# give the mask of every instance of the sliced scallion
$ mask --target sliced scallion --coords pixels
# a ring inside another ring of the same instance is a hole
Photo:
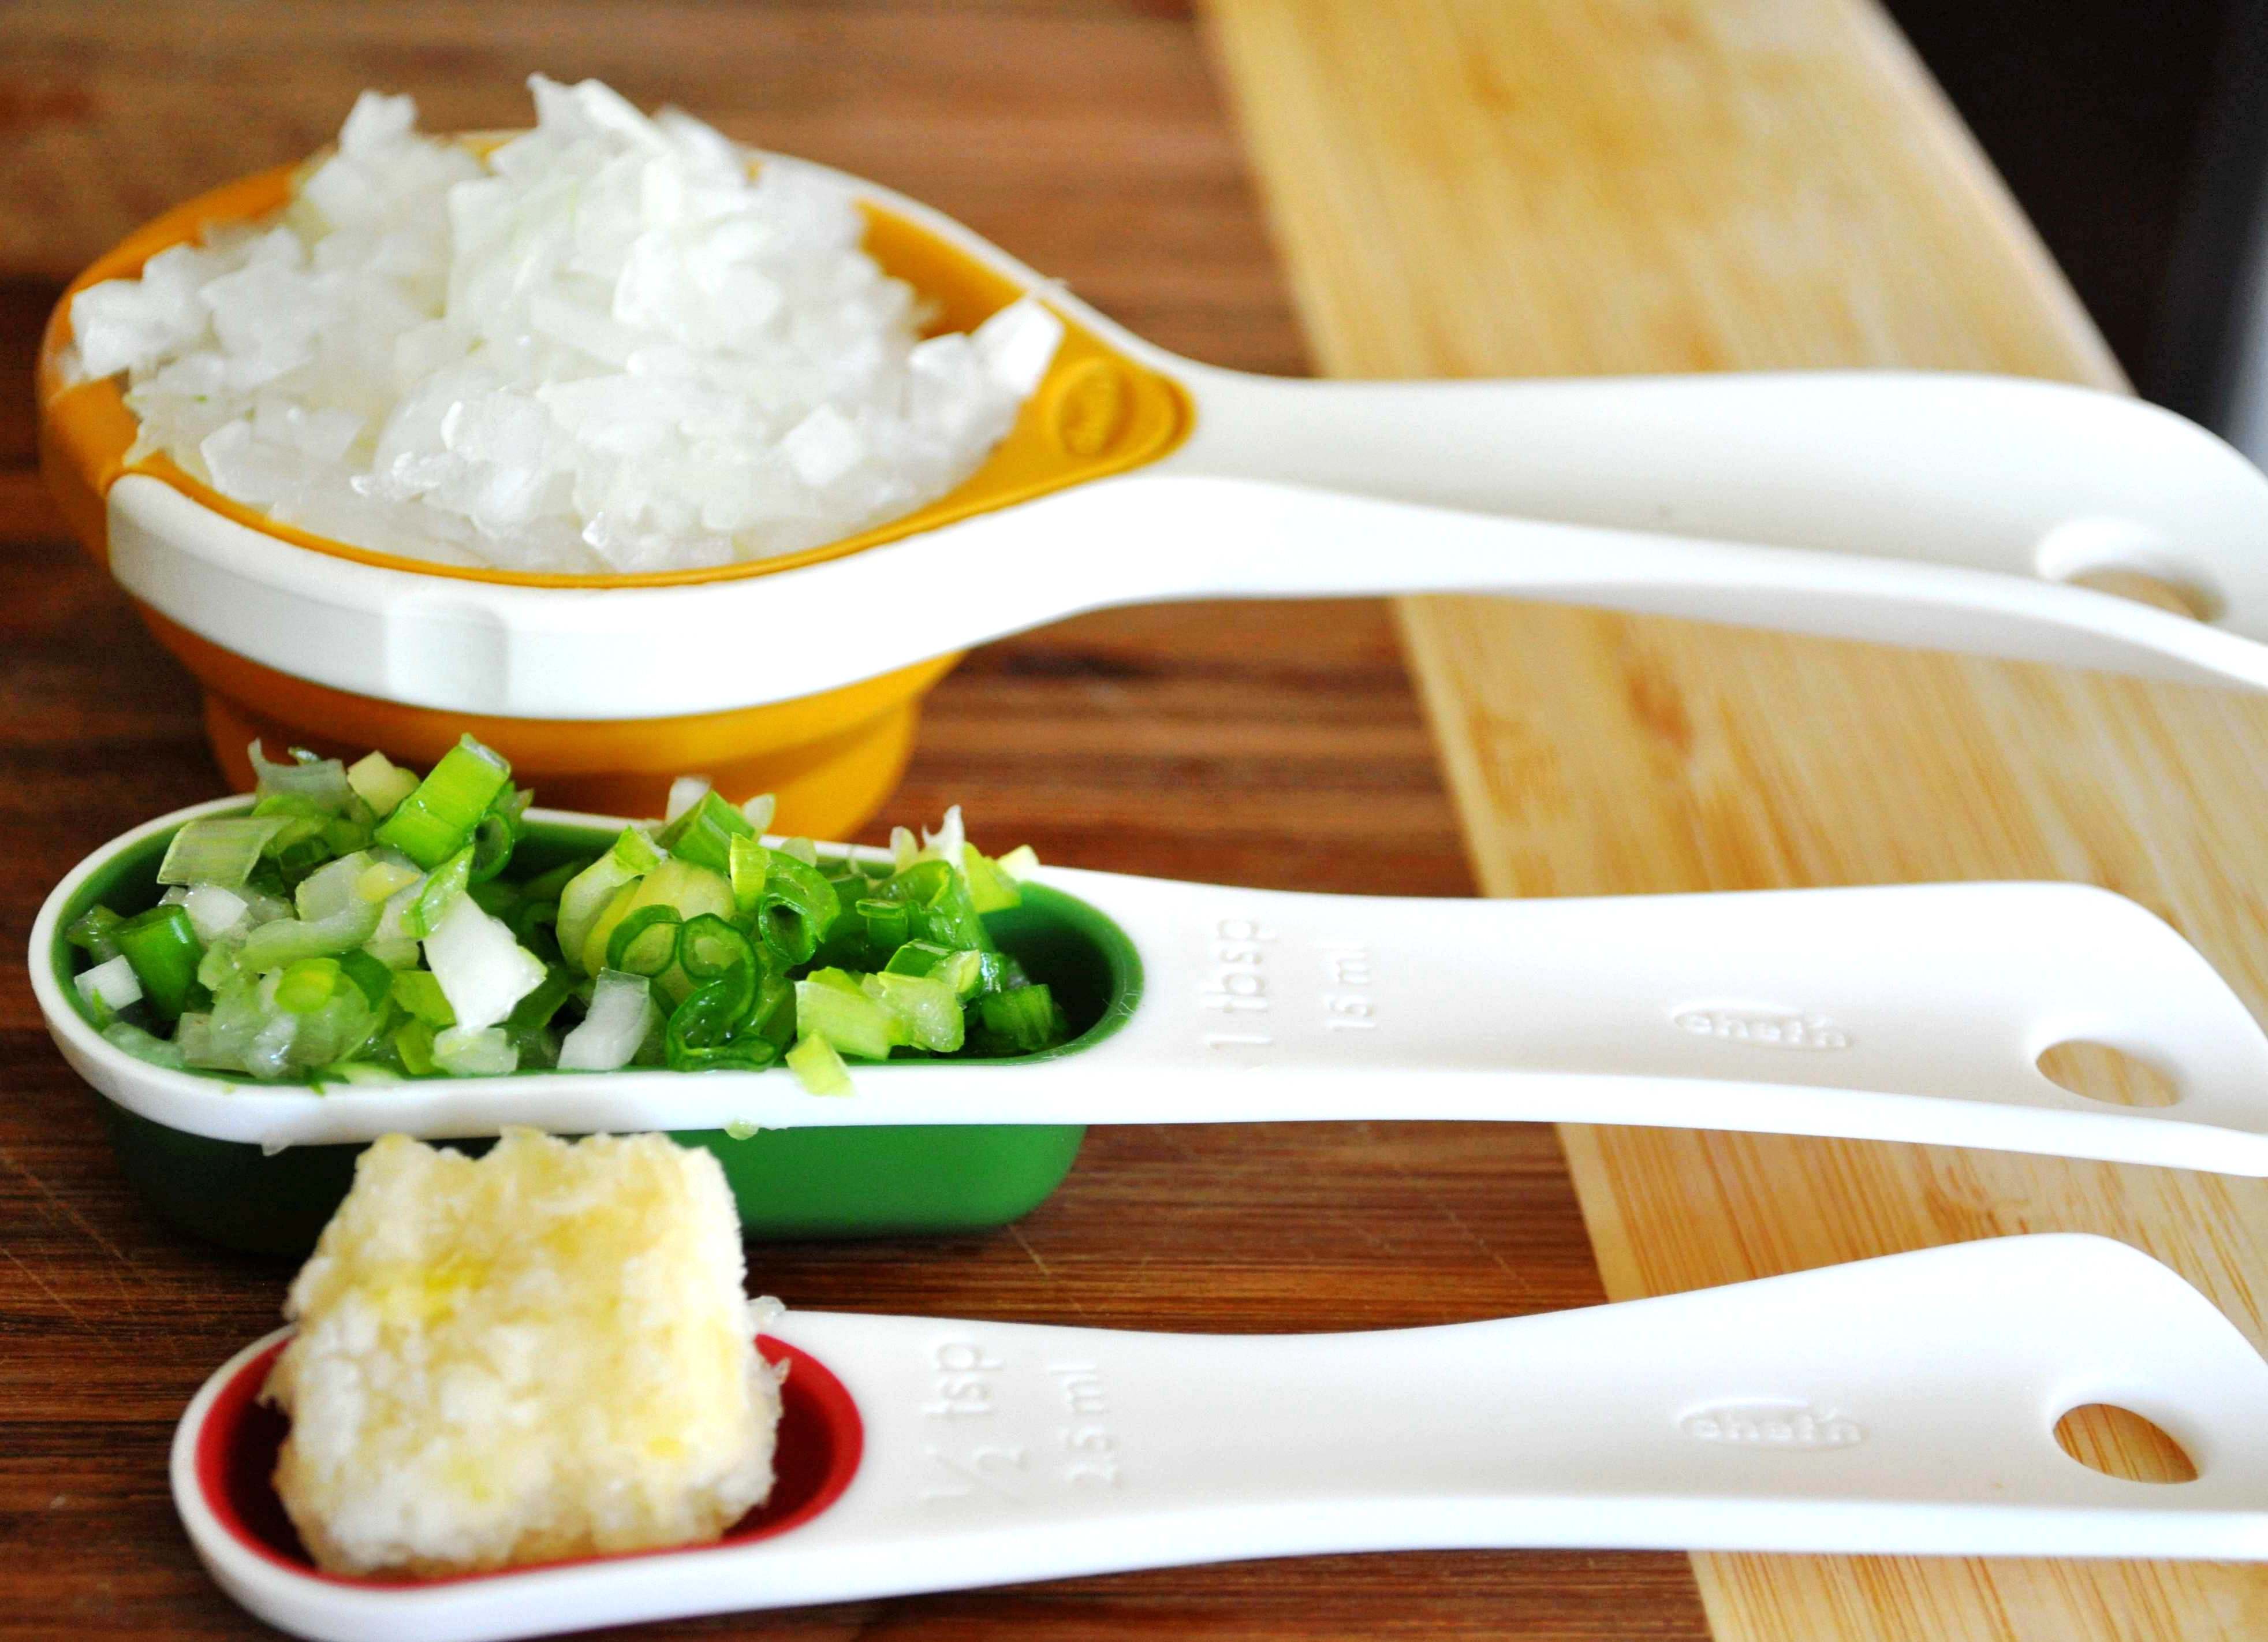
[[[962,845],[961,862],[975,909],[980,914],[1009,909],[1020,904],[1021,895],[1015,879],[970,845]]]
[[[630,911],[615,927],[608,939],[604,968],[652,978],[670,968],[676,953],[677,929],[683,921],[674,907],[665,905],[651,905]]]
[[[284,828],[286,817],[273,815],[202,818],[187,823],[173,835],[156,876],[158,884],[214,886],[234,891],[243,887],[271,843]]]
[[[936,979],[887,971],[863,976],[860,988],[892,1015],[902,1040],[911,1047],[939,1054],[956,1052],[964,1045],[965,1024],[960,1000],[954,987]]]
[[[730,872],[731,846],[736,839],[755,838],[755,830],[741,812],[711,791],[703,793],[698,801],[666,826],[659,841],[671,854],[719,873]]]
[[[755,925],[760,939],[788,965],[802,964],[812,958],[840,909],[834,889],[814,867],[788,854],[774,852],[756,906]]]
[[[978,1046],[989,1054],[1030,1054],[1061,1041],[1061,1019],[1048,986],[1035,984],[1011,991],[990,994],[979,1000],[976,1007],[984,1039]]]
[[[870,1060],[885,1060],[900,1039],[895,1018],[880,1002],[865,995],[857,980],[840,969],[821,969],[796,982],[796,1017],[799,1038],[824,1038],[840,1052]]]
[[[123,921],[119,914],[106,906],[98,905],[73,921],[65,934],[69,943],[85,952],[96,962],[106,962],[121,955],[115,933]]]
[[[805,1036],[785,1053],[785,1061],[809,1094],[822,1097],[843,1097],[855,1093],[848,1069],[833,1043],[824,1036]]]
[[[118,924],[114,936],[121,954],[131,966],[153,1014],[165,1022],[176,1020],[198,990],[197,972],[203,948],[184,906],[157,906]]]
[[[418,787],[419,778],[411,771],[396,766],[382,752],[374,751],[345,769],[350,788],[368,805],[376,818],[383,821]]]
[[[464,894],[470,882],[473,852],[469,846],[456,852],[431,872],[401,921],[406,933],[412,938],[423,940],[438,928],[457,899]]]
[[[437,978],[428,970],[408,970],[392,973],[389,980],[389,996],[409,1015],[438,1028],[456,1024],[456,1017]]]
[[[467,735],[452,749],[377,829],[377,839],[401,851],[429,871],[468,847],[481,819],[509,782],[510,767],[500,757]]]

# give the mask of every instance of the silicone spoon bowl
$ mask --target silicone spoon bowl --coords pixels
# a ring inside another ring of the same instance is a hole
[[[65,386],[68,299],[49,327],[40,377],[43,459],[68,518],[205,687],[217,754],[248,786],[239,750],[251,736],[431,761],[468,725],[556,797],[594,808],[652,808],[676,770],[707,768],[730,794],[777,790],[784,825],[814,835],[848,830],[880,800],[902,763],[914,701],[966,646],[1098,606],[1182,598],[1487,591],[2268,688],[2268,478],[2205,431],[2127,397],[2035,381],[1947,374],[1834,373],[1553,381],[1320,384],[1209,368],[1149,346],[946,217],[858,178],[841,177],[866,205],[870,250],[960,329],[1035,291],[1067,322],[1066,344],[1008,441],[961,491],[880,530],[760,563],[674,574],[574,578],[434,566],[348,547],[270,523],[155,458],[126,467],[134,426],[114,381]],[[260,215],[284,199],[288,171],[247,178],[158,218],[92,265],[74,286],[126,273],[208,222]],[[2074,585],[2104,573],[2143,573],[2181,589],[2198,620]],[[857,647],[840,642],[844,608],[861,610]]]
[[[790,1362],[776,1498],[716,1545],[416,1584],[323,1575],[306,1560],[268,1483],[284,1424],[254,1402],[285,1332],[250,1345],[209,1380],[184,1413],[172,1450],[173,1495],[197,1554],[227,1594],[268,1622],[334,1642],[469,1642],[700,1613],[859,1599],[1167,1565],[1348,1550],[1565,1546],[1884,1554],[2268,1557],[2268,1365],[2204,1298],[2156,1261],[2107,1239],[2065,1234],[1992,1239],[1590,1310],[1423,1329],[1285,1337],[1184,1336],[915,1318],[789,1313],[765,1350]],[[2073,1406],[2106,1401],[2141,1413],[2176,1439],[2198,1469],[2194,1481],[2158,1485],[2096,1473],[2060,1449],[2052,1428]]]
[[[1977,1146],[2268,1175],[2268,1038],[2209,965],[2166,925],[2133,903],[2096,888],[2056,884],[1986,884],[1524,901],[1373,899],[1233,889],[1042,868],[1020,907],[990,921],[1001,943],[1057,990],[1079,1035],[1064,1048],[1020,1061],[915,1060],[855,1067],[851,1098],[813,1098],[785,1071],[559,1073],[306,1088],[158,1069],[113,1047],[81,1012],[64,929],[98,900],[128,913],[157,899],[154,868],[182,821],[245,807],[232,798],[164,817],[99,850],[50,893],[32,934],[33,989],[64,1057],[120,1112],[272,1175],[221,1188],[210,1156],[185,1191],[161,1163],[139,1183],[198,1224],[200,1192],[263,1204],[303,1198],[293,1235],[304,1247],[345,1187],[351,1150],[387,1131],[433,1139],[490,1136],[514,1122],[568,1133],[667,1129],[718,1150],[729,1171],[786,1139],[803,1143],[802,1161],[861,1143],[905,1146],[899,1169],[926,1178],[970,1164],[933,1145],[956,1129],[998,1137],[1015,1173],[1019,1142],[1094,1124],[1379,1119],[1555,1120],[1769,1131]],[[2176,1100],[2162,1108],[2110,1104],[2058,1086],[2036,1064],[2045,1049],[2075,1040],[2119,1047],[2170,1078]],[[622,822],[535,810],[529,865],[603,848]],[[883,1229],[860,1221],[862,1194],[890,1191],[889,1180],[846,1169],[834,1185],[836,1230]],[[790,1188],[771,1176],[734,1180],[753,1230],[793,1233],[763,1194]],[[320,1165],[325,1184],[277,1187]]]

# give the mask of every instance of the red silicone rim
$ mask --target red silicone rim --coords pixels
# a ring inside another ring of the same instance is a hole
[[[338,1575],[318,1571],[301,1543],[271,1485],[276,1453],[289,1424],[283,1415],[258,1401],[259,1393],[288,1340],[278,1342],[244,1365],[217,1392],[198,1435],[195,1456],[196,1483],[207,1506],[225,1532],[247,1552],[304,1578],[350,1587],[393,1590],[509,1577],[547,1569],[752,1543],[784,1534],[819,1516],[843,1493],[858,1468],[863,1451],[863,1423],[848,1389],[821,1362],[785,1342],[759,1335],[757,1345],[769,1364],[787,1365],[775,1461],[776,1482],[768,1500],[729,1529],[717,1545],[625,1553],[427,1579]]]

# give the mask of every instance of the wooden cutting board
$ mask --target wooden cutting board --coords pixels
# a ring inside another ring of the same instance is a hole
[[[1344,377],[1476,376],[1877,366],[1993,370],[2123,387],[2101,339],[1970,138],[1885,18],[1863,0],[1213,0],[1209,26],[1319,366]],[[2233,695],[1716,627],[1469,598],[1405,601],[1400,620],[1481,881],[1491,894],[1579,894],[2016,876],[2093,881],[2168,916],[2268,1015],[2267,857],[2257,804],[2268,768],[2268,705]],[[1687,1289],[1928,1245],[2019,1232],[2085,1229],[2126,1239],[2175,1265],[2261,1343],[2268,1187],[2255,1181],[1922,1148],[1570,1126],[1561,1133],[1608,1290],[1616,1298]],[[1712,1627],[1723,1641],[2239,1638],[2268,1634],[2268,1572],[2220,1565],[1705,1556],[1693,1560]]]

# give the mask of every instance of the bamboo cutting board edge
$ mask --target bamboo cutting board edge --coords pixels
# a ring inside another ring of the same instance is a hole
[[[1212,0],[1205,16],[1319,365],[1338,375],[1513,374],[1882,364],[2001,370],[2121,387],[2116,366],[2026,223],[1891,26],[1869,4],[1811,0],[1701,4],[1330,4],[1324,0]],[[2268,994],[2268,950],[2243,802],[2268,757],[2268,712],[2230,697],[2058,672],[1481,600],[1406,600],[1399,618],[1483,884],[1490,893],[1576,893],[2015,875],[2104,882],[2167,914],[2260,1010]],[[1569,1126],[1562,1138],[1609,1293],[1624,1298],[1960,1239],[2043,1228],[2101,1230],[2146,1247],[2195,1281],[2260,1344],[2262,1183],[1919,1148]],[[2228,1566],[1705,1556],[1695,1571],[1718,1638],[1936,1639],[2240,1637],[2268,1632],[2268,1574]],[[1521,312],[1479,300],[1512,290]]]

